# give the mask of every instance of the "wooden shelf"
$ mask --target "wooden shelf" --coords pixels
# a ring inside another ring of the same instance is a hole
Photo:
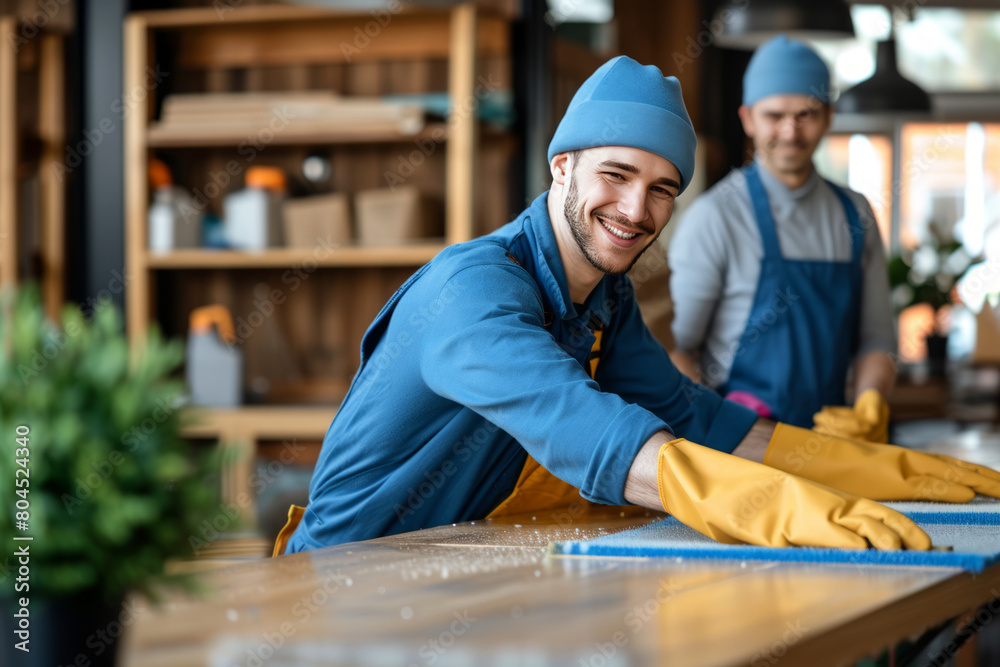
[[[254,533],[225,532],[222,537],[209,543],[207,547],[200,550],[197,555],[189,559],[172,559],[165,564],[165,572],[169,575],[192,575],[224,568],[232,565],[249,561],[270,558],[274,542],[265,539]]]
[[[189,424],[183,428],[182,436],[190,438],[243,438],[251,440],[297,438],[322,440],[337,410],[337,406],[285,406],[262,405],[231,408],[187,407],[186,418]]]
[[[129,16],[153,30],[176,32],[179,36],[179,64],[185,67],[202,68],[298,65],[313,63],[352,63],[391,60],[435,59],[448,60],[453,57],[452,25],[456,7],[401,7],[397,13],[385,12],[391,21],[391,39],[377,39],[382,34],[380,22],[371,12],[361,10],[271,5],[240,7],[221,13],[212,7],[135,12]],[[504,55],[509,51],[508,13],[501,10],[476,7],[482,3],[466,2],[465,6],[479,19],[469,27],[479,56]],[[371,21],[381,30],[365,42],[359,41],[355,29],[366,29]]]
[[[217,8],[212,7],[139,11],[131,14],[140,18],[153,28],[177,28],[218,27],[220,23],[233,24],[245,23],[254,24],[267,24],[277,22],[329,19],[355,20],[362,17],[370,21],[373,17],[368,8],[311,7],[287,5],[260,5],[241,7],[237,6]],[[505,19],[516,18],[518,13],[517,4],[508,0],[477,0],[473,3],[478,10]],[[423,14],[436,13],[446,18],[452,7],[409,7],[401,4],[399,11],[390,14]]]
[[[268,145],[395,143],[408,143],[416,141],[443,142],[447,137],[447,127],[445,123],[430,123],[417,134],[406,134],[394,131],[384,132],[360,132],[345,128],[333,127],[319,131],[312,127],[297,128],[293,121],[279,132],[273,133]],[[236,146],[256,136],[258,132],[239,128],[221,132],[203,130],[196,128],[181,128],[153,125],[147,131],[147,145],[153,148],[215,147]]]
[[[143,262],[148,269],[161,269],[260,268],[283,268],[297,266],[348,267],[369,267],[390,266],[403,267],[424,265],[446,246],[442,240],[437,239],[405,245],[383,246],[366,246],[354,245],[326,248],[276,248],[258,252],[202,249],[178,250],[163,254],[145,253]]]
[[[182,435],[188,438],[217,439],[223,450],[223,464],[221,484],[222,501],[240,507],[242,517],[251,527],[257,523],[257,509],[254,501],[255,491],[252,484],[258,442],[262,440],[279,440],[283,442],[294,442],[298,439],[322,441],[337,410],[337,406],[248,406],[226,409],[195,407],[188,407],[184,416],[188,425],[183,428]]]
[[[134,12],[130,15],[142,19],[150,28],[183,28],[212,27],[221,24],[239,24],[244,23],[255,24],[293,21],[356,17],[364,15],[357,10],[353,11],[301,6],[271,5],[224,8],[221,12],[212,8],[194,8],[153,10]]]

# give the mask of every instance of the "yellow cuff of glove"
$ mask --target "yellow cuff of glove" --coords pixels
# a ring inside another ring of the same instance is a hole
[[[968,502],[978,493],[1000,498],[1000,473],[991,469],[944,456],[927,454],[895,446],[841,438],[780,423],[776,426],[763,460],[764,464],[840,490],[875,500],[915,500],[953,502]]]
[[[889,408],[879,391],[870,388],[858,396],[853,407],[841,406],[827,406],[814,415],[815,431],[829,435],[880,443],[888,443],[888,429],[890,414]]]
[[[659,450],[657,468],[659,498],[665,510],[687,525],[722,543],[748,543],[765,546],[805,546],[862,549],[870,544],[881,549],[929,549],[931,544],[927,535],[908,518],[875,502],[814,483],[772,468],[680,439],[665,443]]]

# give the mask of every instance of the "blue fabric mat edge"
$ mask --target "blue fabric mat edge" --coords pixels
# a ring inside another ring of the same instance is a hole
[[[1000,513],[988,512],[955,512],[916,511],[912,512],[902,512],[907,516],[924,524],[952,524],[975,525],[1000,525]]]
[[[979,573],[1000,561],[1000,553],[990,555],[941,551],[887,551],[871,549],[859,550],[801,547],[785,548],[748,545],[721,545],[715,542],[708,548],[688,545],[635,547],[601,544],[600,540],[616,537],[633,531],[624,531],[589,542],[560,542],[552,544],[552,554],[557,555],[656,558],[676,557],[721,560],[742,560],[841,563],[864,565],[879,565],[953,567]],[[909,517],[926,523],[957,523],[955,514],[915,512]],[[676,518],[669,517],[633,530],[638,531],[669,522],[680,525]],[[993,525],[997,522],[969,521],[978,525]],[[945,515],[949,521],[940,521]]]

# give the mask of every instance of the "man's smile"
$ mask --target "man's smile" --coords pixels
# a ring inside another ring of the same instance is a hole
[[[620,240],[626,241],[630,241],[636,238],[640,235],[641,231],[633,232],[628,230],[624,227],[615,222],[612,222],[606,218],[595,214],[595,217],[604,229]]]

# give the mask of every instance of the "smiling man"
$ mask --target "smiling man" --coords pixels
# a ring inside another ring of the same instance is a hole
[[[754,163],[730,174],[689,207],[670,246],[671,292],[675,307],[673,330],[677,348],[670,356],[681,370],[730,398],[755,408],[759,414],[802,427],[816,427],[832,434],[886,443],[889,412],[884,399],[895,382],[895,368],[890,357],[895,348],[885,255],[872,210],[862,195],[821,179],[813,166],[813,153],[831,125],[830,74],[822,59],[806,45],[780,35],[758,48],[745,71],[740,119],[754,146]],[[854,408],[836,408],[845,402],[848,372],[853,369]]]
[[[626,272],[669,223],[676,196],[691,182],[696,139],[675,78],[621,56],[600,67],[576,93],[549,147],[552,187],[515,220],[491,235],[447,248],[417,272],[389,300],[363,337],[361,366],[327,434],[311,484],[308,508],[295,508],[275,547],[277,555],[461,521],[525,512],[542,512],[584,500],[607,504],[631,503],[669,512],[715,540],[784,546],[799,545],[928,549],[930,541],[912,522],[884,506],[759,463],[775,429],[748,409],[695,386],[680,374],[643,324]],[[858,489],[872,488],[872,477],[851,477]],[[794,432],[785,441],[806,445]]]

